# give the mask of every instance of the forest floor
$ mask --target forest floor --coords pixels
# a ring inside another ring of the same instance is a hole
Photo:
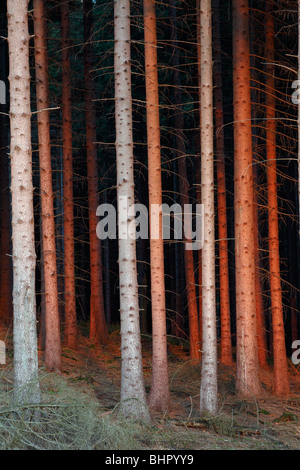
[[[110,333],[109,342],[98,348],[91,344],[86,336],[82,334],[78,351],[63,348],[63,370],[62,375],[47,373],[43,366],[43,353],[39,351],[41,385],[44,403],[50,403],[54,407],[60,404],[76,403],[80,410],[92,406],[93,419],[83,416],[77,430],[67,428],[66,434],[72,434],[72,442],[66,437],[66,448],[87,448],[121,450],[143,449],[148,450],[221,450],[225,449],[254,450],[285,450],[300,449],[300,367],[290,365],[291,395],[283,399],[272,396],[272,370],[261,371],[261,378],[266,395],[260,399],[242,399],[235,394],[235,368],[219,365],[218,378],[219,412],[217,417],[199,418],[199,394],[201,375],[201,365],[190,362],[185,346],[171,339],[168,345],[170,387],[172,402],[171,410],[163,415],[154,414],[151,425],[146,426],[139,423],[121,422],[117,415],[118,406],[120,398],[120,375],[121,363],[119,330]],[[13,379],[12,362],[13,352],[11,335],[0,328],[0,339],[5,340],[7,351],[7,364],[0,366],[0,428],[4,428],[1,419],[4,408],[8,409],[7,397],[12,389]],[[50,439],[48,431],[37,440],[27,437],[17,441],[15,435],[2,444],[2,448],[63,448],[64,435]],[[150,388],[151,372],[151,338],[143,335],[143,362],[147,392]],[[71,417],[64,415],[60,418],[69,425]],[[51,417],[55,429],[54,421],[59,419],[57,413]],[[64,427],[59,423],[60,433]],[[76,421],[80,418],[76,411]]]

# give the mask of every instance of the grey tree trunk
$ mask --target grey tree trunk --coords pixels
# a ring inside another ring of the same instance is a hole
[[[28,16],[27,18],[28,0],[9,0],[7,4],[8,24],[10,101],[10,117],[11,145],[10,149],[11,163],[12,224],[13,256],[13,301],[14,323],[14,354],[15,400],[19,402],[36,403],[40,401],[40,392],[38,380],[38,368],[36,322],[35,275],[36,258],[34,240],[33,192],[32,177],[31,120],[30,97],[29,48]]]
[[[116,138],[117,176],[118,216],[119,257],[120,307],[121,329],[121,350],[122,358],[121,381],[121,413],[126,416],[135,417],[139,419],[149,420],[149,414],[146,397],[143,374],[139,317],[139,310],[136,255],[136,240],[129,237],[129,226],[133,224],[134,216],[125,216],[120,206],[121,199],[127,200],[128,208],[134,204],[133,144],[132,123],[131,74],[130,57],[130,0],[119,0],[114,2],[115,40],[114,59],[115,81],[115,104]]]
[[[212,25],[211,0],[202,0],[200,12],[201,50],[201,96],[200,101],[201,125],[201,195],[205,210],[204,233],[204,245],[202,251],[202,347],[202,363],[200,397],[200,411],[216,414],[218,409],[217,388],[217,351],[216,318],[215,279],[215,240],[214,217],[214,162],[213,157],[214,153],[213,140],[213,108],[212,49]]]

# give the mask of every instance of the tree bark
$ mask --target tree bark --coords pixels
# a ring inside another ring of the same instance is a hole
[[[7,5],[9,57],[10,107],[10,120],[11,142],[10,152],[11,162],[12,227],[13,253],[13,301],[14,323],[14,396],[16,403],[38,403],[41,399],[38,378],[37,339],[36,324],[35,274],[36,260],[34,233],[32,166],[31,131],[30,86],[29,57],[28,6],[28,0],[10,0]]]
[[[262,392],[259,375],[255,294],[255,264],[254,241],[253,183],[252,164],[251,102],[250,97],[250,68],[249,45],[249,9],[247,0],[233,0],[233,90],[234,112],[234,185],[235,237],[236,277],[236,313],[237,335],[237,369],[236,388],[238,393],[245,396],[259,396]]]
[[[167,354],[166,319],[165,292],[164,265],[164,251],[162,233],[162,213],[154,212],[155,206],[159,208],[162,204],[161,162],[160,141],[159,104],[157,66],[157,46],[155,0],[144,0],[144,28],[145,50],[146,96],[147,122],[148,166],[149,199],[150,215],[150,252],[151,286],[152,316],[152,342],[153,346],[152,369],[152,379],[149,400],[150,407],[161,410],[166,410],[169,405],[169,388]],[[157,231],[157,238],[152,237],[153,231]],[[160,221],[156,226],[155,219]]]
[[[34,33],[36,84],[37,113],[39,148],[39,158],[42,230],[42,253],[44,276],[45,298],[45,323],[46,327],[45,348],[45,365],[48,370],[57,372],[61,372],[61,347],[60,326],[58,304],[57,273],[53,197],[52,180],[51,155],[49,112],[49,95],[48,70],[45,9],[43,0],[34,0],[33,4],[34,10]]]
[[[272,15],[273,7],[272,3],[267,3],[266,6],[266,112],[266,148],[267,170],[268,202],[268,220],[269,232],[268,236],[269,248],[270,293],[271,299],[274,361],[274,393],[277,395],[285,395],[289,393],[289,386],[284,327],[281,283],[279,241],[278,218],[277,183],[276,158],[276,102],[274,72],[274,19]]]
[[[114,17],[115,39],[114,60],[115,82],[115,108],[116,130],[117,180],[118,213],[119,263],[120,307],[122,364],[121,375],[121,414],[149,421],[149,412],[146,397],[143,374],[139,317],[139,307],[137,273],[136,244],[135,237],[130,237],[130,227],[134,222],[134,215],[123,214],[121,207],[122,198],[126,199],[128,207],[134,206],[133,134],[132,125],[131,71],[130,34],[130,0],[120,0],[114,2]]]
[[[62,76],[62,122],[63,126],[62,130],[63,146],[63,198],[64,226],[64,281],[65,323],[65,334],[64,341],[66,346],[72,349],[77,349],[77,328],[76,305],[75,280],[74,229],[73,190],[72,138],[71,90],[70,38],[69,0],[60,4],[61,14]]]
[[[255,261],[256,268],[255,273],[256,310],[257,328],[258,357],[260,366],[264,369],[268,369],[267,358],[267,344],[263,297],[261,275],[259,220],[258,201],[258,178],[259,148],[258,142],[259,134],[259,127],[256,118],[259,113],[258,109],[257,90],[256,90],[258,83],[256,75],[257,71],[257,58],[259,55],[257,41],[256,18],[256,9],[250,15],[250,36],[249,40],[250,44],[251,90],[251,112],[253,121],[252,126],[252,147],[253,159],[254,203],[254,239]]]
[[[200,0],[196,0],[196,26],[197,48],[197,60],[198,64],[197,71],[197,79],[199,90],[199,105],[198,113],[196,116],[196,123],[198,120],[199,128],[201,130],[201,118],[200,111],[201,95],[200,91],[201,83],[201,42],[200,19]],[[199,337],[200,355],[202,351],[202,250],[198,250],[198,293],[198,310],[199,332]],[[195,169],[196,173],[195,180],[196,178],[196,203],[201,205],[201,137],[200,132],[196,134],[196,155],[197,153]]]
[[[219,0],[215,0],[213,6],[213,25],[214,37],[215,57],[214,68],[215,86],[214,90],[215,96],[215,115],[216,137],[217,175],[218,224],[219,265],[220,299],[221,340],[221,349],[220,360],[223,364],[232,365],[232,360],[231,321],[230,316],[229,279],[228,256],[227,214],[226,191],[224,140],[223,97],[222,74],[222,60],[220,30],[220,4]]]
[[[201,195],[204,208],[204,243],[202,251],[202,334],[203,340],[200,397],[200,413],[208,412],[216,415],[218,408],[217,381],[217,352],[216,317],[215,280],[215,238],[214,215],[214,171],[213,100],[212,24],[211,0],[202,0],[200,11],[201,55],[201,85],[200,89],[201,97],[200,111],[201,119]]]

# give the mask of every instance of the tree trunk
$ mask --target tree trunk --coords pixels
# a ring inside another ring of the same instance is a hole
[[[70,33],[69,10],[69,2],[68,0],[60,5],[61,13],[61,25],[62,67],[62,119],[63,127],[62,131],[63,145],[63,200],[64,222],[64,286],[65,294],[64,298],[65,304],[65,336],[64,341],[66,346],[73,349],[77,349],[77,328],[75,286],[75,266],[74,243],[74,225],[73,202],[73,176],[72,153],[72,125],[71,102],[71,76],[70,53]]]
[[[276,157],[276,105],[274,71],[274,19],[272,15],[273,7],[272,3],[267,3],[266,6],[266,111],[266,147],[267,169],[268,202],[269,242],[269,260],[270,282],[270,289],[272,316],[274,367],[274,392],[278,395],[285,395],[289,393],[289,385],[285,341],[281,284],[279,244],[278,215],[277,186]]]
[[[93,51],[91,42],[92,34],[93,13],[92,10],[93,5],[92,0],[84,0],[83,6],[84,12],[84,39],[85,43],[84,52],[85,99],[86,131],[86,139],[88,187],[89,223],[90,277],[91,281],[90,310],[90,338],[92,342],[103,342],[107,340],[108,334],[105,317],[104,304],[102,261],[101,250],[101,244],[96,233],[96,228],[98,220],[96,213],[99,204],[98,181],[97,152],[96,142],[97,140],[96,117],[94,101],[95,95],[94,84],[92,76],[93,70]]]
[[[167,354],[166,319],[165,292],[164,265],[164,251],[162,233],[162,214],[155,210],[155,206],[159,208],[162,204],[161,162],[160,141],[159,104],[157,66],[157,48],[155,0],[144,0],[144,27],[145,49],[146,94],[147,124],[148,168],[150,223],[150,252],[152,319],[152,338],[153,344],[152,371],[152,381],[149,399],[150,407],[162,410],[168,409],[169,403],[169,388]],[[157,231],[157,239],[152,235]]]
[[[207,412],[216,415],[218,408],[217,381],[217,347],[216,324],[215,277],[215,254],[214,201],[214,162],[213,157],[214,153],[213,122],[213,99],[212,24],[211,0],[202,0],[200,12],[201,52],[201,85],[200,89],[201,97],[200,111],[201,119],[201,195],[204,208],[204,243],[202,251],[202,334],[203,340],[200,397],[200,413]]]
[[[179,182],[179,187],[181,206],[183,208],[190,203],[189,198],[189,186],[186,167],[186,152],[183,133],[184,125],[184,118],[182,108],[182,98],[180,89],[181,83],[179,71],[180,66],[177,33],[177,24],[175,3],[174,0],[171,3],[172,32],[171,34],[172,44],[174,48],[172,56],[174,95],[174,105],[176,106],[174,119],[175,123],[176,139],[176,151],[178,164]],[[190,358],[196,360],[200,358],[200,348],[198,312],[195,275],[193,254],[193,250],[184,249],[184,261],[188,310],[189,326],[189,345]],[[185,222],[185,235],[191,233],[192,229],[188,218]],[[185,240],[191,242],[186,236]]]
[[[9,57],[10,105],[10,120],[11,142],[10,154],[11,162],[12,227],[13,253],[13,300],[14,322],[14,376],[15,398],[16,402],[38,403],[40,399],[40,391],[38,379],[37,339],[36,328],[35,270],[36,262],[34,231],[32,168],[30,91],[28,12],[28,0],[10,0],[7,5]]]
[[[214,0],[213,23],[215,55],[214,69],[215,85],[214,91],[215,93],[215,114],[216,136],[217,174],[218,217],[218,234],[219,258],[220,305],[221,333],[221,349],[220,360],[223,364],[232,365],[232,360],[231,324],[230,315],[229,278],[228,259],[227,222],[226,184],[225,173],[224,138],[223,100],[222,73],[222,60],[220,30],[220,4],[219,0]]]
[[[260,255],[259,217],[258,204],[258,175],[259,153],[259,145],[258,141],[259,135],[259,127],[256,118],[259,113],[258,109],[257,90],[258,80],[256,76],[258,65],[257,63],[259,54],[257,50],[256,9],[250,15],[250,51],[251,83],[251,112],[253,121],[252,126],[252,146],[253,160],[254,204],[254,240],[255,262],[256,267],[255,272],[256,311],[257,327],[258,358],[260,367],[268,369],[267,358],[267,344],[263,297],[261,276]]]
[[[130,225],[134,224],[134,214],[123,214],[121,207],[122,199],[127,201],[128,207],[134,206],[133,134],[132,125],[131,71],[130,62],[131,58],[130,47],[130,0],[118,0],[114,5],[115,48],[114,54],[115,88],[116,149],[117,163],[117,186],[118,206],[119,268],[120,306],[122,366],[121,373],[121,411],[123,415],[149,420],[149,412],[146,397],[143,375],[139,318],[139,308],[136,254],[136,241],[134,237],[130,237]]]
[[[259,377],[255,293],[255,264],[254,241],[253,183],[252,164],[251,102],[250,97],[250,68],[249,45],[249,13],[248,2],[244,0],[233,0],[233,90],[234,112],[234,185],[235,237],[236,277],[236,312],[237,334],[237,370],[236,387],[239,394],[247,396],[259,396],[262,391]]]
[[[52,371],[61,372],[61,345],[58,303],[57,275],[56,256],[54,211],[53,204],[52,174],[51,161],[50,127],[49,118],[49,94],[47,49],[46,36],[46,24],[44,2],[43,0],[34,0],[33,4],[34,10],[34,34],[36,83],[37,115],[39,147],[40,187],[41,198],[42,238],[42,253],[44,276],[45,298],[45,321],[46,327],[45,350],[45,364],[47,369]]]

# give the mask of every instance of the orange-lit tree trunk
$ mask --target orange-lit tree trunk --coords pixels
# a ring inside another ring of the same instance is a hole
[[[197,78],[199,90],[199,105],[198,114],[196,117],[196,123],[199,119],[199,129],[201,129],[201,120],[200,111],[201,95],[200,91],[201,83],[201,43],[200,20],[200,0],[196,0],[196,24],[197,46],[197,61],[198,65],[197,70]],[[198,250],[198,274],[197,278],[198,282],[198,311],[199,331],[200,355],[202,350],[202,250]],[[201,140],[200,131],[196,138],[196,152],[197,156],[196,161],[196,202],[201,205]]]
[[[10,0],[7,4],[9,56],[10,106],[10,132],[11,138],[10,147],[11,169],[12,221],[13,263],[13,303],[14,325],[14,398],[17,403],[38,403],[41,399],[38,378],[38,369],[36,319],[35,278],[36,258],[34,232],[31,132],[30,84],[29,55],[28,8],[28,0]]]
[[[261,276],[260,255],[259,219],[258,204],[258,171],[257,171],[259,159],[258,134],[259,128],[256,123],[256,118],[258,113],[257,98],[257,81],[256,74],[258,55],[256,44],[257,44],[256,19],[255,16],[257,11],[253,10],[250,23],[250,56],[251,78],[251,109],[253,122],[252,129],[252,150],[254,163],[253,168],[254,194],[254,235],[255,257],[256,265],[255,276],[256,308],[257,330],[258,356],[260,368],[268,369],[267,358],[267,347],[263,297]]]
[[[83,6],[84,12],[84,40],[85,42],[84,53],[85,98],[86,134],[87,169],[88,181],[89,230],[90,270],[91,289],[90,300],[90,338],[92,342],[102,342],[106,340],[108,335],[104,307],[103,282],[101,244],[96,234],[97,218],[96,213],[99,203],[98,184],[97,150],[96,143],[97,139],[96,122],[96,115],[94,102],[95,94],[93,76],[93,47],[91,42],[92,36],[93,10],[92,10],[93,4],[91,0],[84,0]]]
[[[174,93],[174,105],[176,106],[175,115],[176,145],[176,150],[178,162],[179,184],[181,207],[183,208],[190,203],[189,198],[189,186],[186,167],[186,160],[185,156],[186,152],[183,133],[184,125],[184,119],[182,107],[182,98],[180,89],[181,83],[179,71],[180,66],[177,33],[176,11],[174,0],[171,2],[172,32],[172,44],[174,48],[172,57]],[[185,272],[189,325],[189,350],[191,359],[200,359],[200,348],[198,312],[197,301],[193,251],[184,248],[184,256]],[[191,242],[191,238],[187,237],[189,232],[191,234],[192,228],[188,218],[185,221],[184,231],[185,235],[184,240]]]
[[[34,33],[36,84],[37,114],[39,147],[40,186],[42,219],[42,252],[44,276],[45,300],[45,324],[46,328],[45,347],[45,364],[48,370],[59,372],[61,370],[61,344],[58,302],[57,276],[54,215],[53,200],[51,157],[49,110],[49,94],[46,31],[45,4],[43,0],[34,0],[33,4],[34,10]]]
[[[213,24],[215,53],[214,72],[215,86],[214,90],[215,96],[215,115],[216,137],[217,175],[218,220],[219,268],[220,296],[221,343],[221,348],[220,361],[225,364],[232,365],[232,352],[231,331],[230,308],[229,283],[227,228],[227,214],[226,191],[225,166],[223,116],[223,98],[222,75],[222,60],[220,30],[220,11],[219,13],[220,4],[219,0],[215,0],[213,6]]]
[[[136,242],[135,237],[130,236],[130,228],[134,223],[134,215],[122,214],[122,199],[127,202],[127,207],[131,207],[135,204],[134,195],[134,170],[133,147],[131,82],[130,21],[130,0],[120,0],[114,3],[114,25],[115,45],[114,54],[116,141],[117,171],[118,220],[119,254],[120,315],[121,325],[121,347],[122,359],[121,382],[121,414],[128,416],[149,420],[149,412],[146,397],[143,375],[139,318],[139,307],[137,273]]]
[[[159,103],[157,64],[157,48],[155,0],[144,0],[144,28],[145,50],[146,93],[147,125],[148,165],[149,200],[150,218],[150,246],[151,278],[152,322],[152,341],[153,347],[152,370],[152,380],[149,401],[150,407],[165,410],[169,405],[169,388],[167,354],[166,319],[165,292],[164,265],[164,254],[162,234],[162,214],[154,208],[162,205],[161,157],[160,144]],[[157,232],[157,238],[153,237],[153,232]],[[155,224],[158,218],[160,223]]]
[[[218,408],[217,379],[217,342],[216,319],[215,278],[215,242],[214,211],[214,161],[213,92],[212,33],[212,21],[211,0],[202,0],[200,11],[201,53],[201,84],[200,88],[201,98],[200,108],[201,124],[201,195],[204,208],[204,244],[202,250],[202,337],[203,338],[200,397],[200,413],[207,412],[216,415]]]
[[[270,291],[272,315],[273,347],[274,363],[274,392],[278,395],[285,395],[289,393],[289,385],[285,341],[280,270],[278,215],[277,186],[276,157],[276,104],[274,72],[274,19],[272,15],[273,5],[269,1],[266,5],[266,79],[266,148],[267,170],[268,203],[269,251]]]
[[[64,222],[64,291],[65,313],[65,332],[64,341],[66,346],[73,349],[77,349],[77,326],[76,307],[75,286],[74,245],[74,222],[73,199],[73,175],[72,152],[72,125],[71,102],[71,75],[70,52],[70,31],[69,8],[69,1],[61,2],[61,33],[62,61],[62,128],[63,150],[63,200]]]
[[[255,293],[255,264],[254,241],[253,183],[252,164],[251,102],[250,97],[250,68],[249,45],[249,11],[248,2],[244,0],[233,0],[233,91],[234,113],[234,198],[235,220],[235,246],[236,268],[236,312],[237,334],[237,370],[236,387],[239,394],[247,396],[257,396],[262,392],[259,377]]]
[[[0,105],[0,199],[0,214],[1,222],[0,245],[0,321],[7,326],[12,326],[13,319],[12,296],[12,269],[11,246],[11,224],[10,211],[11,207],[10,200],[9,173],[9,160],[8,147],[9,129],[8,106],[7,96],[1,96]],[[6,3],[4,2],[0,8],[0,34],[3,38],[0,38],[0,80],[7,85],[7,43],[4,37],[5,33]]]

